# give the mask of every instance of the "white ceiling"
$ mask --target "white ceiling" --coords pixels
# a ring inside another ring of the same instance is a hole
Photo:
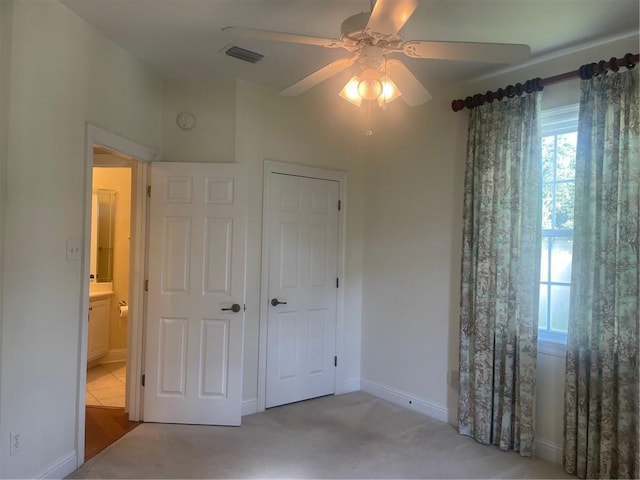
[[[164,78],[185,79],[245,80],[279,91],[331,61],[349,55],[345,50],[258,40],[233,40],[220,30],[226,26],[238,26],[334,38],[339,36],[341,23],[347,17],[370,9],[370,0],[60,0],[68,7]],[[639,32],[639,0],[421,0],[417,9],[403,29],[403,39],[519,43],[529,44],[534,57],[587,42],[601,40],[624,33]],[[411,59],[404,57],[404,61],[429,90],[436,84],[467,79],[499,69],[504,66],[463,62]],[[261,53],[266,58],[254,65],[220,54],[231,44]],[[339,76],[342,80],[351,74],[347,72]]]

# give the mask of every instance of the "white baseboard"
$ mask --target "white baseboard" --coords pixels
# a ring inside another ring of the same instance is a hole
[[[243,400],[242,402],[241,415],[244,416],[253,414],[257,413],[257,399],[253,399],[249,400]]]
[[[339,392],[335,392],[338,394],[344,394],[352,392],[358,391],[361,389],[360,380],[359,378],[354,378],[356,379],[352,379],[344,381],[342,387]]]
[[[457,413],[451,411],[444,406],[415,397],[405,392],[381,385],[365,380],[361,380],[361,389],[366,392],[385,400],[423,414],[437,420],[453,424],[457,424]]]
[[[558,464],[562,464],[562,459],[563,447],[547,439],[541,438],[536,438],[535,443],[535,453],[536,457]]]
[[[62,479],[66,477],[77,469],[77,453],[75,449],[73,451],[56,460],[41,470],[40,473],[35,476],[35,478],[52,479]]]
[[[99,364],[103,364],[119,362],[127,360],[127,348],[121,349],[114,349],[107,352],[104,356],[99,359]]]
[[[445,407],[422,399],[417,398],[407,393],[385,386],[381,385],[365,380],[360,380],[361,390],[378,397],[382,399],[418,412],[430,417],[453,425],[457,425],[457,411]],[[536,457],[558,464],[562,464],[562,446],[543,438],[536,438],[535,445]]]

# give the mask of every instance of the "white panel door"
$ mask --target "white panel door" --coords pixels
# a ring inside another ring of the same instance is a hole
[[[144,422],[157,422],[230,425],[240,425],[241,414],[242,363],[246,213],[247,189],[245,171],[239,164],[154,163],[151,168],[151,190],[149,240],[149,286],[147,301]]]
[[[335,393],[335,367],[334,363],[336,326],[338,222],[339,183],[333,181],[271,173],[269,179],[267,215],[269,238],[269,304],[267,328],[266,408]]]

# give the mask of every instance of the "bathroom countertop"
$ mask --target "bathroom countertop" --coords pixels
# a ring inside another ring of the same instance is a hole
[[[115,293],[112,291],[102,291],[98,292],[91,292],[89,295],[90,302],[92,300],[96,300],[109,297],[113,295]]]
[[[89,287],[89,300],[96,300],[110,297],[115,294],[112,282],[90,282]]]

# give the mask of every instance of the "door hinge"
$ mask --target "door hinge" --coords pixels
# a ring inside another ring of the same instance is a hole
[[[151,185],[148,185],[147,188],[147,197],[150,198],[151,198]]]
[[[141,380],[141,384],[144,388],[145,385],[146,375],[144,374],[142,374]]]
[[[337,277],[336,280],[336,288],[339,288],[339,277]]]
[[[338,209],[340,212],[341,208],[341,200],[338,200]]]
[[[148,292],[149,290],[149,280],[147,280],[149,279],[145,280],[144,287],[145,291]]]
[[[337,356],[334,356],[334,367],[337,367]]]

